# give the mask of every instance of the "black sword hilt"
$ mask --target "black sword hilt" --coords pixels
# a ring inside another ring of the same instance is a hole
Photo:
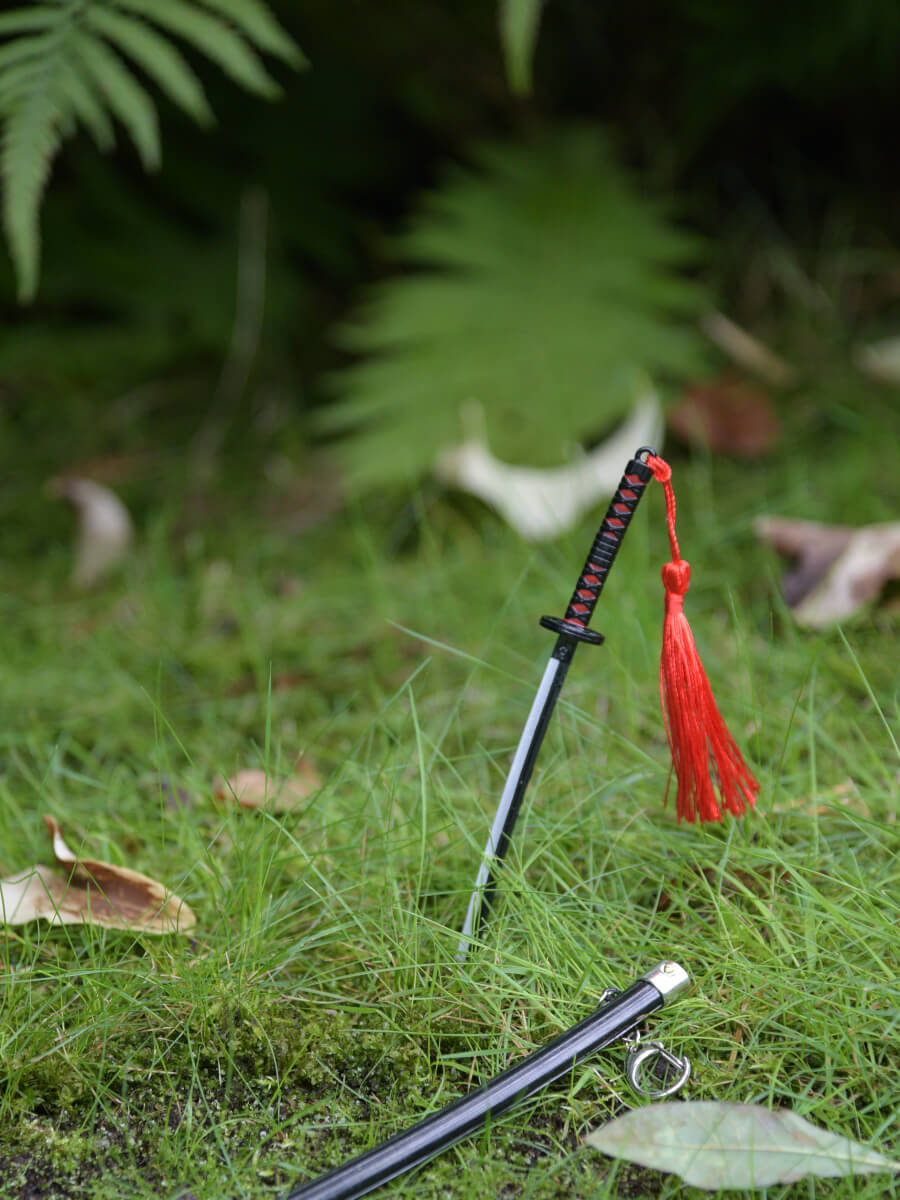
[[[544,627],[582,642],[599,645],[603,640],[603,635],[587,628],[615,557],[646,486],[653,476],[642,456],[656,455],[651,447],[641,447],[627,465],[601,525],[598,530],[563,618],[543,616],[539,623]]]

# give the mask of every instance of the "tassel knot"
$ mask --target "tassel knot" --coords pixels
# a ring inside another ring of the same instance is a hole
[[[690,564],[684,559],[674,562],[667,563],[662,567],[661,574],[667,595],[683,597],[690,587]]]
[[[660,693],[664,720],[677,782],[676,810],[679,821],[722,821],[719,799],[728,811],[737,817],[754,805],[759,786],[742,757],[719,712],[683,610],[684,598],[690,583],[690,564],[681,558],[675,531],[675,501],[671,481],[671,468],[663,459],[650,455],[646,462],[665,489],[666,512],[672,560],[661,569],[666,598],[660,678]]]

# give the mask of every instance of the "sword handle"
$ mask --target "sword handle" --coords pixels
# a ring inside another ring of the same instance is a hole
[[[602,640],[600,636],[587,628],[611,567],[634,513],[648,483],[653,477],[652,471],[642,457],[656,453],[651,448],[642,446],[627,465],[589,552],[563,619],[543,617],[540,624],[562,634],[567,634],[579,640],[594,642]]]

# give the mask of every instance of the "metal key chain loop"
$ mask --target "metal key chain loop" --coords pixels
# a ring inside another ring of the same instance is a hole
[[[639,1094],[647,1098],[656,1100],[665,1098],[679,1091],[687,1082],[691,1074],[691,1064],[687,1056],[677,1056],[671,1052],[659,1041],[642,1042],[637,1038],[630,1043],[626,1058],[626,1075],[631,1086]],[[647,1069],[658,1060],[675,1069],[678,1073],[672,1082],[658,1086],[649,1086],[643,1077]]]
[[[661,1099],[677,1093],[689,1080],[692,1068],[688,1056],[676,1056],[657,1040],[642,1042],[640,1030],[636,1030],[632,1035],[624,1039],[627,1049],[625,1071],[629,1084],[636,1093],[648,1099]],[[652,1072],[657,1060],[676,1070],[677,1074],[671,1083],[655,1087],[650,1086],[642,1079],[648,1068]],[[621,994],[619,988],[609,987],[603,990],[598,1003],[602,1004]]]

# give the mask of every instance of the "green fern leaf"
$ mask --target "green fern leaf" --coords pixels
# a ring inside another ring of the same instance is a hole
[[[701,288],[677,272],[698,260],[700,243],[666,222],[664,208],[637,190],[595,131],[559,132],[536,146],[492,148],[477,155],[482,174],[458,170],[423,205],[396,249],[408,272],[376,288],[357,320],[339,332],[339,342],[362,359],[335,379],[338,402],[324,413],[324,427],[347,434],[341,449],[350,480],[361,487],[416,477],[430,468],[438,451],[462,437],[460,411],[473,400],[482,406],[491,450],[510,461],[555,464],[570,458],[573,441],[594,435],[628,409],[636,371],[647,371],[661,380],[684,377],[700,369],[705,352],[694,320],[707,301]]]
[[[158,122],[155,106],[146,91],[141,87],[116,53],[98,38],[78,33],[74,40],[76,55],[93,83],[106,100],[109,107],[128,130],[146,169],[154,169],[159,165],[160,153]]]
[[[20,37],[0,47],[0,71],[5,71],[17,64],[27,62],[42,63],[45,58],[52,57],[55,52],[55,44],[53,36],[47,33],[42,33],[29,37]]]
[[[266,5],[257,0],[202,0],[207,7],[216,11],[228,20],[262,51],[272,54],[294,68],[299,68],[307,65],[307,60],[293,40],[276,21]]]
[[[0,35],[9,35],[28,31],[45,30],[59,22],[59,9],[41,5],[35,5],[28,9],[19,9],[12,12],[0,15]]]
[[[20,102],[36,83],[43,84],[45,76],[39,64],[30,59],[0,70],[0,114],[4,113]]]
[[[16,270],[20,300],[31,299],[36,287],[40,251],[38,210],[53,160],[64,137],[71,131],[74,121],[74,106],[64,87],[76,29],[76,4],[71,0],[53,9],[45,5],[4,14],[5,29],[40,28],[41,32],[16,37],[0,46],[0,116],[4,120],[0,172],[3,183],[3,223]]]
[[[115,144],[115,135],[113,125],[105,108],[88,81],[84,79],[80,73],[69,66],[60,72],[58,81],[61,94],[68,102],[77,120],[89,130],[98,148],[104,152],[110,150]]]
[[[265,70],[259,57],[243,39],[219,19],[182,0],[155,0],[149,5],[146,0],[116,0],[117,7],[135,12],[194,45],[234,80],[246,89],[269,99],[277,97],[280,93],[279,87]]]
[[[0,169],[3,186],[3,221],[17,275],[21,300],[34,295],[39,261],[38,211],[53,159],[65,137],[83,124],[103,151],[114,145],[113,116],[124,125],[148,170],[161,160],[158,121],[154,100],[132,71],[135,65],[177,105],[202,124],[213,118],[200,81],[169,35],[191,44],[245,88],[269,98],[279,92],[253,46],[298,66],[304,61],[299,50],[261,0],[57,0],[56,4],[38,3],[0,14],[0,88],[0,120],[4,123]]]
[[[52,161],[62,140],[65,110],[53,89],[35,90],[8,115],[0,157],[0,170],[4,185],[3,208],[4,226],[16,269],[20,300],[32,299],[36,289],[40,248],[38,222],[38,210]]]
[[[87,10],[86,21],[89,27],[101,34],[138,65],[174,103],[201,125],[212,124],[213,116],[200,81],[177,48],[140,19],[98,6],[92,6]]]

